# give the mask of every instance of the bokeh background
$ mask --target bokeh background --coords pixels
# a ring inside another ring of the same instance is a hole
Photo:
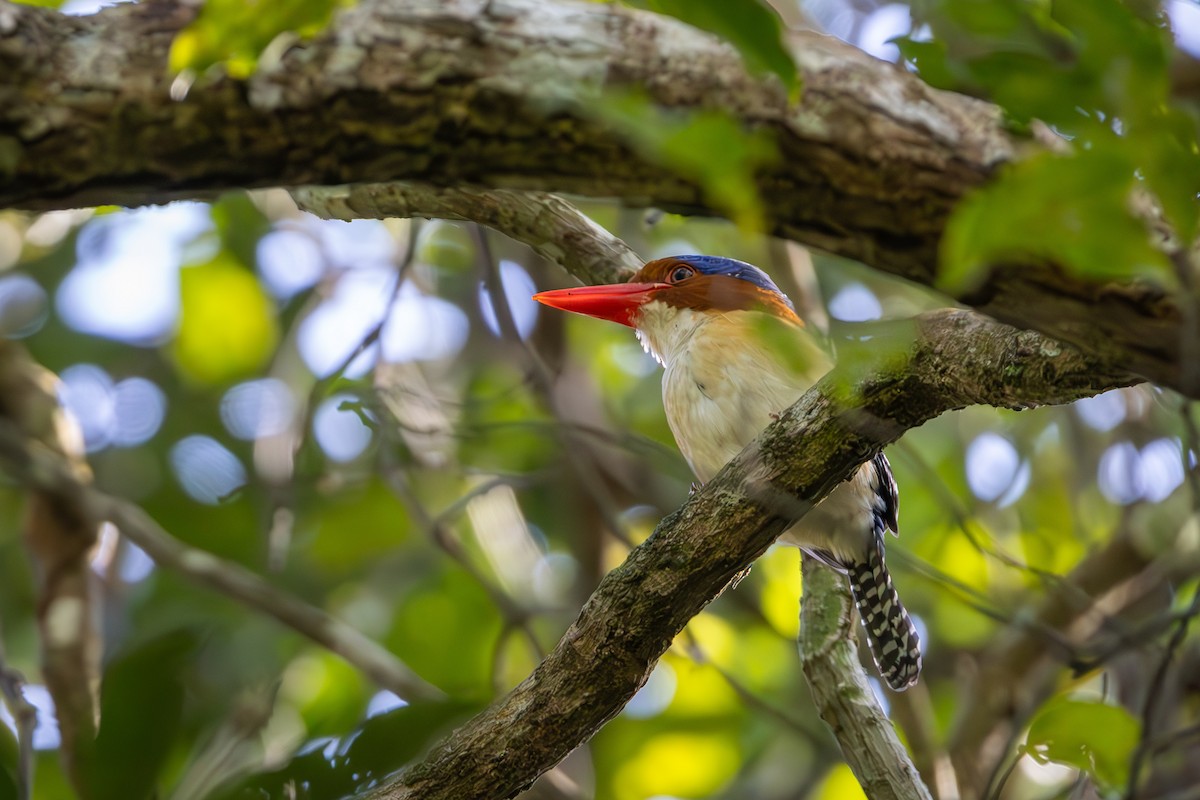
[[[453,700],[416,704],[378,688],[335,656],[240,604],[164,570],[114,530],[106,530],[91,563],[103,603],[105,664],[134,681],[167,670],[186,688],[183,717],[161,734],[170,744],[161,764],[131,756],[125,770],[157,770],[163,797],[337,797],[371,784],[527,675],[564,630],[603,575],[687,497],[691,476],[673,443],[660,406],[660,371],[627,329],[540,309],[529,295],[573,280],[517,243],[470,225],[428,220],[326,222],[299,211],[285,191],[268,190],[134,210],[104,208],[36,214],[0,211],[0,333],[19,340],[62,380],[60,399],[80,423],[99,488],[138,503],[179,540],[246,566],[375,638]],[[1172,393],[1142,385],[1060,407],[1020,412],[975,407],[931,421],[888,450],[901,491],[901,538],[889,551],[893,572],[927,647],[923,683],[903,698],[879,693],[912,745],[934,761],[973,699],[965,691],[1005,635],[1027,636],[1068,664],[1090,660],[1103,669],[1059,670],[1052,679],[1058,699],[1112,700],[1154,670],[1162,653],[1161,631],[1191,605],[1197,581],[1148,579],[1102,610],[1081,637],[1027,625],[1033,610],[1089,555],[1118,535],[1133,535],[1156,552],[1197,548],[1195,411]],[[776,546],[743,582],[695,619],[622,714],[532,791],[542,796],[580,798],[849,798],[861,793],[813,708],[797,662],[799,555]],[[766,267],[838,348],[853,352],[874,321],[903,318],[946,303],[940,296],[855,265],[751,234],[729,222],[683,218],[587,200],[580,208],[649,258],[689,252],[731,255]],[[71,797],[56,760],[58,735],[48,694],[38,681],[34,582],[18,535],[21,488],[6,484],[0,497],[0,616],[6,665],[27,675],[26,697],[37,706],[37,797]],[[813,24],[889,61],[900,58],[892,37],[923,32],[907,4],[835,0],[775,6],[790,24]],[[1009,797],[1065,797],[1079,784],[1076,768],[1019,752],[1021,733],[998,792]],[[1164,5],[1181,48],[1200,48],[1200,6],[1176,0]],[[0,764],[15,769],[14,721],[0,709]],[[1096,752],[1129,756],[1128,731],[1117,726]],[[1180,670],[1200,662],[1193,636],[1180,649]],[[1183,726],[1198,702],[1186,693],[1175,698]],[[96,4],[69,0],[64,11],[90,14]],[[1120,784],[1119,763],[1098,785]]]

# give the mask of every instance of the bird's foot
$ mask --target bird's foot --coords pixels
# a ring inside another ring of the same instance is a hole
[[[749,565],[734,575],[727,587],[728,590],[736,589],[739,584],[750,574],[753,565]]]
[[[703,488],[703,484],[701,482],[693,481],[690,486],[689,493],[689,497],[692,497]]]

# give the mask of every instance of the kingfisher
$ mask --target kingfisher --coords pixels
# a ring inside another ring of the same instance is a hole
[[[627,283],[561,289],[536,293],[534,299],[547,306],[611,321],[633,328],[647,352],[664,368],[662,388],[666,418],[678,446],[699,481],[706,482],[832,367],[832,359],[797,314],[791,301],[759,267],[730,258],[699,255],[680,255],[648,261]],[[779,537],[781,542],[794,545],[847,576],[877,669],[891,688],[901,692],[916,682],[922,662],[918,634],[895,589],[885,562],[884,531],[898,532],[898,491],[887,458],[880,452]]]

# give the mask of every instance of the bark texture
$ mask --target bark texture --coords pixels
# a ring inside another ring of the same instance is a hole
[[[913,76],[827,37],[798,32],[791,43],[805,81],[802,101],[792,105],[777,80],[749,77],[733,49],[676,21],[612,5],[564,0],[366,0],[343,14],[316,40],[279,49],[249,81],[200,79],[181,100],[173,100],[166,59],[172,37],[192,16],[193,7],[168,0],[113,7],[84,19],[0,1],[0,206],[47,208],[104,203],[138,204],[211,194],[231,187],[323,185],[389,180],[610,196],[687,213],[716,213],[699,188],[641,155],[595,117],[595,106],[605,91],[637,88],[662,107],[682,111],[716,107],[773,138],[782,158],[757,178],[772,232],[925,284],[934,284],[938,244],[954,206],[1028,146],[1006,133],[999,109],[969,98],[933,90]],[[1173,298],[1153,287],[1096,285],[1068,276],[1053,264],[1000,265],[965,301],[1005,322],[1045,332],[1164,385],[1200,397],[1197,371],[1184,369],[1183,343],[1195,338]]]

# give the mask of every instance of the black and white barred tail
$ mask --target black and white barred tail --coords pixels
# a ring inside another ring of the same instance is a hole
[[[865,628],[870,649],[880,674],[894,691],[903,691],[916,682],[921,668],[921,654],[918,634],[894,587],[883,557],[883,543],[881,534],[877,532],[871,546],[867,547],[866,561],[844,564],[855,601]]]

